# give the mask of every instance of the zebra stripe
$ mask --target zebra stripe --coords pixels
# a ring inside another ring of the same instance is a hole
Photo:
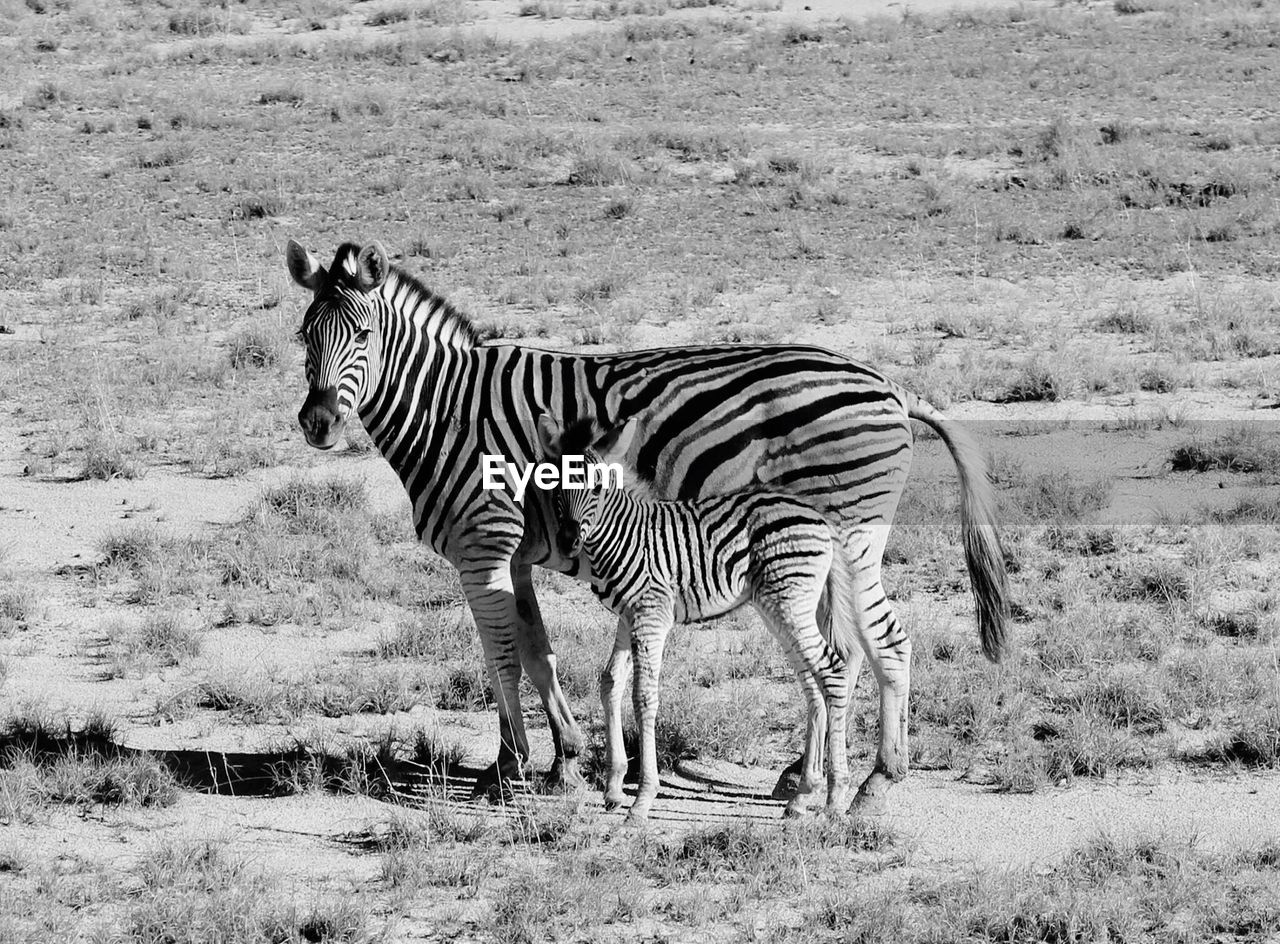
[[[388,260],[380,245],[342,245],[328,269],[292,240],[286,256],[293,279],[314,294],[302,321],[309,391],[298,418],[309,444],[331,449],[354,412],[401,479],[411,500],[418,537],[456,566],[479,631],[499,709],[501,748],[492,776],[505,779],[529,756],[517,691],[521,670],[528,672],[547,709],[557,757],[551,777],[574,781],[582,737],[556,677],[555,664],[530,581],[534,563],[575,574],[581,565],[557,552],[547,538],[553,519],[544,496],[518,504],[510,492],[483,489],[481,455],[498,453],[517,465],[536,461],[536,417],[587,418],[600,430],[632,429],[623,458],[658,498],[693,499],[759,487],[801,496],[838,528],[862,600],[879,593],[879,569],[885,538],[909,471],[912,446],[911,417],[939,428],[960,468],[965,551],[977,600],[984,651],[994,659],[1001,651],[1007,614],[1004,570],[982,458],[964,432],[910,393],[870,368],[822,349],[799,346],[723,346],[676,348],[610,355],[577,355],[505,345],[481,345],[471,324],[455,308]],[[886,634],[870,661],[881,691],[881,756],[862,793],[874,799],[905,773],[906,636],[899,630]]]

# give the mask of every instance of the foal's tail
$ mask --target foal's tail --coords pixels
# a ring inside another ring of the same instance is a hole
[[[923,422],[935,430],[949,449],[957,468],[961,492],[960,507],[963,545],[977,611],[977,619],[983,652],[990,661],[999,662],[1006,646],[1009,617],[1008,585],[1003,551],[996,526],[994,493],[987,472],[987,464],[981,449],[967,431],[923,400],[907,393],[906,402],[909,417]]]
[[[831,617],[824,629],[829,629],[828,643],[840,658],[847,663],[854,648],[861,644],[856,637],[856,594],[850,564],[841,534],[836,527],[829,525],[832,550],[832,558],[826,584],[826,595]]]

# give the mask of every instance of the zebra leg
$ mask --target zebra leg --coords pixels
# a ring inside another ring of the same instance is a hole
[[[789,800],[796,796],[802,778],[807,756],[807,750],[787,766],[780,774],[771,792],[772,798],[778,800]],[[852,697],[863,662],[863,654],[860,649],[851,654],[846,666],[844,689],[846,696],[846,712],[852,707]],[[831,639],[831,622],[834,617],[827,601],[827,595],[824,591],[817,609],[817,623],[821,630],[824,639]],[[806,744],[811,743],[814,736],[813,730],[806,729]],[[840,747],[842,759],[847,751],[847,745],[842,743]],[[847,730],[847,721],[842,720],[841,727]],[[828,745],[828,749],[834,751],[836,746]]]
[[[849,664],[838,665],[833,669],[829,668],[820,675],[827,708],[828,789],[826,806],[828,813],[842,813],[847,808],[850,777],[847,754],[846,725],[849,703],[850,678],[855,678],[862,659],[860,652],[856,658],[852,677],[849,673]]]
[[[516,562],[511,566],[517,622],[516,636],[521,664],[538,691],[547,716],[555,750],[555,758],[548,775],[548,783],[555,788],[574,790],[585,788],[585,781],[579,770],[579,760],[584,744],[584,739],[559,682],[556,670],[556,657],[552,651],[533,588],[530,565]]]
[[[499,716],[499,746],[497,761],[478,778],[472,795],[504,798],[510,793],[510,781],[523,779],[523,768],[529,760],[529,748],[519,700],[520,661],[517,649],[515,622],[507,614],[514,616],[514,597],[511,592],[485,583],[473,582],[464,577],[463,585],[475,619]]]
[[[605,807],[610,810],[615,809],[625,801],[623,786],[628,767],[628,762],[623,735],[622,714],[622,701],[625,678],[631,663],[631,625],[624,616],[619,620],[614,647],[600,678],[600,693],[604,716],[605,741],[608,770],[604,798]]]
[[[851,541],[849,551],[856,604],[853,608],[858,638],[879,688],[880,718],[879,744],[874,769],[859,788],[851,806],[858,811],[872,814],[883,812],[886,807],[886,796],[893,783],[906,777],[908,770],[907,713],[909,696],[911,644],[885,594],[880,578],[881,555],[888,528],[884,527],[871,535],[862,535],[856,551]]]
[[[782,647],[787,659],[797,676],[807,703],[806,745],[798,785],[785,810],[787,816],[802,816],[814,803],[822,781],[825,748],[830,724],[824,690],[819,681],[822,671],[819,661],[824,644],[813,615],[814,601],[797,599],[789,587],[780,592],[758,594],[754,603],[772,633]]]
[[[672,622],[670,605],[664,611],[656,608],[634,615],[631,638],[633,665],[633,699],[636,723],[639,733],[641,768],[639,785],[636,798],[626,818],[626,823],[634,825],[645,821],[660,786],[656,754],[656,718],[659,701],[659,679],[664,643]]]

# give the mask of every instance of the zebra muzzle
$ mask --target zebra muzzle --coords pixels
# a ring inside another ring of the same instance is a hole
[[[314,447],[326,449],[331,448],[337,441],[344,419],[339,412],[338,392],[336,387],[310,390],[298,415],[299,424],[309,444]]]

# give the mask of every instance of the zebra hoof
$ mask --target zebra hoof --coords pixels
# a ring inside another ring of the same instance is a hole
[[[576,759],[556,758],[546,778],[545,785],[548,792],[563,794],[571,794],[585,791],[587,784],[581,773]]]
[[[811,790],[797,794],[789,801],[784,811],[784,818],[791,819],[798,819],[811,817],[817,812],[818,804],[821,800],[821,796],[816,796]]]
[[[604,797],[604,806],[607,811],[612,811],[618,809],[625,801],[625,796],[620,790],[617,794],[606,793]]]
[[[515,797],[514,786],[524,781],[518,765],[513,764],[508,768],[495,763],[480,773],[471,794],[471,800],[484,799],[494,805],[502,805],[512,803]]]
[[[638,813],[634,809],[627,814],[621,825],[621,830],[625,833],[634,833],[642,831],[648,827],[648,816],[647,811]]]

